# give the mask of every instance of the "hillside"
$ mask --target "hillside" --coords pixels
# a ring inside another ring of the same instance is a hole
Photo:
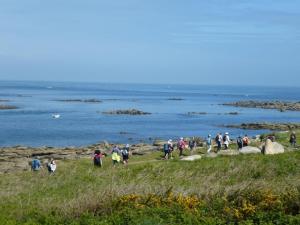
[[[220,156],[216,158],[204,157],[198,161],[188,162],[181,161],[177,158],[167,161],[161,159],[162,153],[158,152],[148,155],[131,157],[128,167],[120,164],[113,169],[110,156],[104,159],[104,168],[94,168],[90,159],[84,159],[59,161],[57,173],[50,177],[45,169],[36,173],[28,171],[0,175],[0,224],[228,224],[229,222],[243,224],[300,224],[300,151],[290,151],[284,154],[274,155],[256,155]],[[276,134],[279,141],[286,145],[286,138],[288,134]],[[204,152],[200,147],[199,152]]]

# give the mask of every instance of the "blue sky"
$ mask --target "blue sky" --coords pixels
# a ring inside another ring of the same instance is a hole
[[[205,84],[292,85],[299,86],[300,76],[300,0],[294,0],[180,0],[117,0],[53,0],[49,1],[37,0],[0,0],[0,80],[35,80],[120,82],[149,83],[182,83]]]

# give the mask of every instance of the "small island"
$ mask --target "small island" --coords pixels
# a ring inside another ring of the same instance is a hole
[[[144,112],[140,110],[134,109],[126,109],[124,110],[115,110],[104,112],[102,112],[102,114],[115,115],[147,115],[152,114],[148,112]]]
[[[0,105],[0,110],[5,110],[18,109],[18,107],[10,105]]]
[[[240,101],[229,103],[225,103],[221,105],[228,106],[240,107],[249,108],[253,108],[272,109],[276,109],[282,112],[287,111],[285,110],[294,111],[300,111],[300,102],[296,102],[278,101],[256,101],[251,100],[247,101]]]
[[[57,100],[55,101],[64,102],[69,102],[73,103],[71,102],[87,103],[100,103],[103,101],[96,99],[60,99],[62,100]]]
[[[189,112],[186,114],[191,115],[205,115],[209,113],[205,112]]]
[[[300,123],[241,123],[243,124],[233,125],[226,125],[223,127],[232,128],[244,129],[255,130],[272,130],[283,131],[287,131],[296,129],[300,129]]]
[[[183,98],[173,97],[172,98],[168,98],[167,100],[172,101],[183,101],[184,99]]]

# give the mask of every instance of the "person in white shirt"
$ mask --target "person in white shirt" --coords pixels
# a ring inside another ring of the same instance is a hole
[[[223,138],[225,149],[226,151],[228,148],[230,143],[230,139],[229,134],[230,133],[226,132],[224,137]]]
[[[50,163],[48,165],[48,170],[50,174],[50,175],[54,173],[56,170],[57,166],[54,160],[55,159],[51,159]]]

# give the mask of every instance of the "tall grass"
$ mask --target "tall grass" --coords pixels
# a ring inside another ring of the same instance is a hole
[[[280,221],[285,224],[299,222],[300,194],[300,152],[295,151],[279,155],[245,155],[211,158],[204,158],[198,161],[190,162],[179,161],[178,158],[169,161],[161,160],[161,153],[154,153],[149,155],[132,157],[128,166],[120,165],[113,167],[110,158],[104,159],[104,167],[95,169],[91,161],[86,159],[58,162],[58,170],[54,176],[49,176],[46,170],[35,173],[28,172],[0,175],[0,224],[144,224],[225,224],[230,222],[249,224],[255,223],[255,221],[265,222]],[[197,202],[190,208],[185,206],[193,201]],[[275,218],[267,218],[268,213]]]

